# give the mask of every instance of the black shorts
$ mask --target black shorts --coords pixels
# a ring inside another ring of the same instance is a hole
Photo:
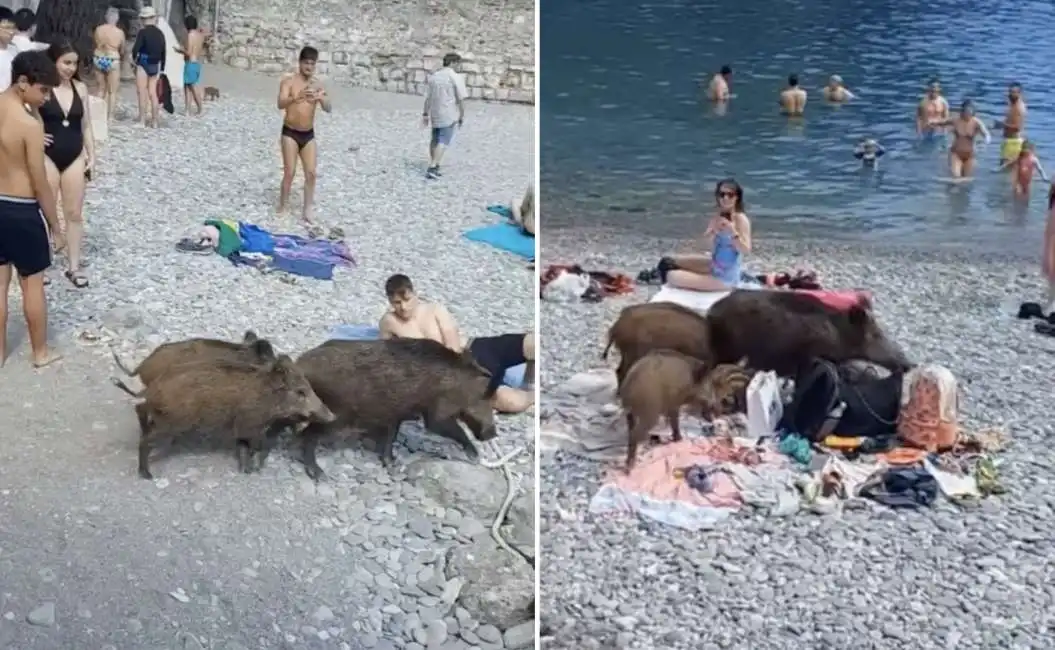
[[[13,265],[20,276],[24,278],[43,272],[51,265],[51,247],[44,217],[36,200],[0,195],[0,265]]]
[[[497,379],[501,379],[507,370],[527,362],[523,352],[525,334],[504,334],[499,336],[474,338],[470,343],[469,349],[475,361]]]

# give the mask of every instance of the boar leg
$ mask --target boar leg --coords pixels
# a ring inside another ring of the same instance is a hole
[[[138,403],[135,407],[137,417],[141,432],[138,454],[138,472],[140,477],[146,479],[152,479],[153,477],[149,467],[149,456],[151,449],[151,424],[149,418],[148,408],[145,403]]]
[[[253,469],[251,451],[249,441],[242,439],[238,439],[236,445],[236,454],[239,472],[247,474],[251,473]]]
[[[325,474],[317,462],[316,451],[320,439],[325,432],[324,425],[317,423],[311,423],[301,432],[302,444],[302,461],[305,466],[306,474],[313,480],[318,481],[325,478]]]
[[[394,446],[399,430],[399,422],[383,429],[379,429],[377,439],[379,443],[379,449],[382,465],[387,468],[394,466],[396,460],[394,454]]]
[[[665,415],[672,433],[672,437],[673,441],[681,441],[683,438],[680,429],[680,410],[674,410]]]

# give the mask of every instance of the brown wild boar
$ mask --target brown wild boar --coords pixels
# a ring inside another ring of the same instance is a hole
[[[628,371],[618,392],[625,414],[628,430],[628,450],[626,470],[629,474],[635,464],[638,445],[646,439],[661,417],[665,417],[671,429],[673,440],[678,441],[682,439],[680,428],[680,411],[683,406],[689,406],[700,414],[707,406],[701,398],[701,384],[707,375],[708,367],[705,362],[672,350],[655,350],[640,358]]]
[[[309,421],[332,422],[335,416],[313,391],[307,380],[287,355],[282,355],[269,365],[264,365],[220,359],[181,366],[177,372],[167,372],[145,387],[143,401],[135,406],[141,430],[139,449],[139,475],[144,478],[152,478],[149,466],[149,452],[159,442],[169,442],[189,432],[226,433],[237,443],[239,470],[247,474],[262,466],[269,450],[268,438],[290,424]]]
[[[700,360],[709,361],[710,347],[708,337],[708,324],[703,316],[681,305],[667,302],[652,302],[628,307],[622,310],[619,317],[609,330],[608,343],[602,355],[606,360],[609,349],[614,346],[620,352],[620,362],[616,370],[617,382],[621,384],[626,374],[636,361],[652,350],[664,349],[677,351]]]
[[[112,383],[134,397],[141,397],[144,393],[145,388],[172,367],[183,364],[203,361],[224,359],[252,363],[267,364],[275,360],[275,352],[269,341],[260,338],[251,330],[246,330],[242,342],[231,342],[222,340],[198,338],[162,344],[153,350],[134,370],[130,370],[117,355],[116,351],[112,350],[113,357],[117,366],[128,376],[137,377],[144,388],[137,393],[133,391],[119,378],[112,378]]]
[[[345,428],[361,429],[378,438],[381,462],[388,467],[394,462],[393,446],[401,423],[423,417],[426,429],[455,440],[473,457],[477,453],[472,441],[457,423],[463,421],[480,441],[496,436],[491,400],[501,380],[480,367],[468,352],[458,353],[435,341],[424,339],[393,339],[388,340],[354,341],[332,340],[306,352],[296,363],[321,399],[337,416],[333,423],[313,423],[299,433],[303,446],[303,461],[308,475],[317,480],[324,476],[315,455],[318,442],[322,437]]]
[[[855,359],[870,361],[893,371],[905,370],[912,365],[899,347],[884,334],[864,301],[844,311],[828,306],[810,294],[792,291],[760,290],[736,290],[713,305],[707,313],[713,363],[733,363],[746,357],[748,366],[759,371],[774,370],[779,376],[794,377],[816,357],[838,364]]]
[[[709,420],[729,414],[746,412],[746,389],[755,372],[746,367],[746,358],[735,364],[720,364],[709,370],[700,383],[698,392],[702,417]]]

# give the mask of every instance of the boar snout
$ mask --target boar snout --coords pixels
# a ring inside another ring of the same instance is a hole
[[[336,416],[330,408],[317,397],[313,392],[307,400],[306,409],[307,414],[310,421],[322,423],[332,423],[337,419]]]
[[[487,441],[493,439],[497,437],[497,430],[496,425],[492,424],[491,425],[484,427],[476,436],[477,439],[482,442]]]

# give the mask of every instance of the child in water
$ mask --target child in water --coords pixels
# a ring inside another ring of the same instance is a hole
[[[1035,145],[1029,140],[1023,142],[1022,147],[1018,156],[1008,161],[1000,167],[1001,172],[1010,169],[1012,173],[1012,186],[1015,196],[1021,198],[1028,197],[1030,185],[1035,170],[1043,180],[1048,181],[1048,177],[1035,153]]]
[[[875,140],[870,138],[866,138],[856,145],[854,152],[854,157],[862,161],[862,167],[868,169],[878,169],[878,159],[885,154],[885,149]]]

